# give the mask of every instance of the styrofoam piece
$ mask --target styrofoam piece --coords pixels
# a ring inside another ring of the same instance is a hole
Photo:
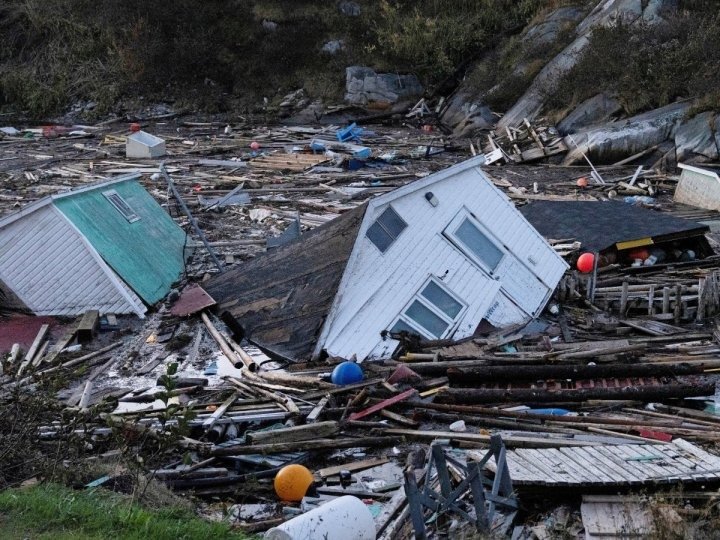
[[[347,495],[333,500],[321,506],[285,522],[267,531],[263,537],[268,540],[374,540],[376,536],[375,524],[371,512],[361,500],[356,497]]]

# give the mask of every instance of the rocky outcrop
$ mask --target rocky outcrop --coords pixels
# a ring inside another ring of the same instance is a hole
[[[713,112],[705,112],[683,122],[679,125],[675,134],[676,157],[678,162],[697,161],[716,161],[719,156],[718,138],[720,135],[717,131],[717,127],[720,120]]]
[[[539,23],[532,26],[525,33],[522,38],[523,44],[530,47],[536,48],[554,44],[559,38],[561,33],[572,27],[582,19],[585,11],[579,6],[567,6],[555,10]]]
[[[674,137],[679,126],[691,106],[690,102],[681,102],[672,104],[662,108],[603,126],[592,128],[566,137],[565,141],[570,150],[563,161],[563,165],[570,165],[584,161],[583,153],[596,163],[611,163],[640,152]]]
[[[364,106],[373,104],[390,106],[402,99],[418,97],[423,93],[423,88],[415,75],[402,75],[391,73],[377,73],[370,68],[359,66],[346,67],[346,88],[345,101],[354,105]]]
[[[676,0],[656,0],[645,3],[641,0],[602,0],[577,28],[577,38],[544,67],[535,78],[526,92],[505,115],[498,123],[498,132],[517,124],[525,118],[532,120],[541,112],[548,96],[554,92],[562,76],[575,66],[583,50],[588,45],[590,35],[596,27],[613,25],[620,20],[630,23],[641,21],[647,24],[658,24],[661,20],[660,13],[666,9],[672,9],[676,4]]]
[[[622,108],[618,100],[606,94],[601,93],[583,102],[565,117],[557,126],[558,131],[562,135],[572,134],[590,126],[608,121],[612,117],[621,112]]]
[[[442,115],[441,120],[445,125],[453,127],[453,134],[458,137],[470,136],[473,131],[483,129],[491,130],[494,126],[495,118],[488,106],[479,101],[475,101],[472,96],[464,93],[457,93],[449,98],[446,108]]]

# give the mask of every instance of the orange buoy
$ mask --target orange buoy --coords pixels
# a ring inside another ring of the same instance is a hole
[[[274,480],[274,489],[279,498],[285,501],[298,502],[302,500],[314,480],[311,472],[304,466],[297,464],[292,464],[284,467],[278,472]]]
[[[580,255],[577,261],[576,265],[578,270],[583,273],[588,273],[592,271],[594,266],[595,258],[594,253],[587,252]]]
[[[588,179],[585,177],[581,177],[576,181],[576,185],[579,187],[584,188],[588,186]]]

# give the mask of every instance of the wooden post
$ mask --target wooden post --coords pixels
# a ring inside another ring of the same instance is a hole
[[[675,288],[675,295],[674,316],[674,320],[675,324],[680,324],[682,305],[682,285],[678,284]]]
[[[697,306],[696,321],[701,322],[705,319],[705,296],[706,278],[700,277],[698,283],[698,295]]]
[[[250,369],[249,364],[246,363],[246,359],[236,354],[217,329],[209,318],[205,312],[201,313],[201,317],[207,329],[220,348],[222,352],[233,365],[237,367],[237,363],[241,363]],[[240,362],[237,362],[239,358]]]
[[[663,287],[662,311],[663,315],[669,313],[670,309],[670,291],[669,287]]]
[[[627,310],[628,294],[628,290],[629,284],[626,279],[622,284],[622,288],[620,308],[620,316],[623,317],[625,316]]]
[[[655,286],[653,283],[650,287],[648,295],[648,316],[653,316],[655,312],[654,308]]]

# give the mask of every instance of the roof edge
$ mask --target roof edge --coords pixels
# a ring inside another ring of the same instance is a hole
[[[19,210],[8,215],[0,219],[0,229],[1,229],[30,214],[50,204],[56,200],[77,195],[78,194],[132,180],[139,180],[141,173],[131,173],[112,179],[93,183],[82,187],[61,192],[49,195],[27,204]]]

